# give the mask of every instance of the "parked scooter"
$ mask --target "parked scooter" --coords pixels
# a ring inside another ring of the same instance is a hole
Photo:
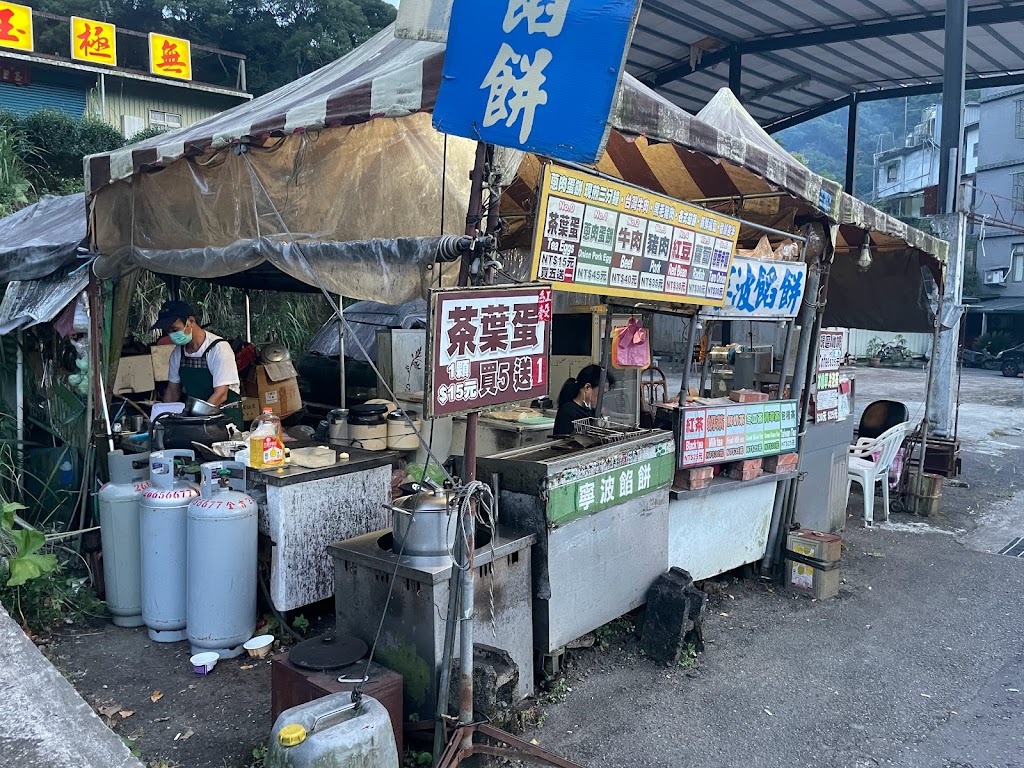
[[[981,368],[993,370],[999,367],[999,361],[987,349],[979,350],[974,350],[964,349],[962,355],[963,366],[970,368]]]

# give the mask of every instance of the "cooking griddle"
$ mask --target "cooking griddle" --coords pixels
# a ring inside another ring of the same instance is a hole
[[[367,644],[361,640],[350,636],[337,636],[329,634],[309,639],[295,645],[289,653],[289,661],[297,667],[318,671],[326,671],[340,668],[350,665],[364,657],[368,650]]]

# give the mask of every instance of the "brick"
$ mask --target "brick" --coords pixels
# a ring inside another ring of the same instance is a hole
[[[780,455],[767,457],[763,459],[763,468],[765,472],[772,473],[785,473],[795,471],[799,462],[799,453],[788,453]]]
[[[729,399],[737,403],[751,403],[768,401],[770,395],[758,391],[745,389],[734,390],[729,393]]]
[[[727,467],[726,472],[727,476],[733,479],[745,481],[755,479],[762,475],[762,460],[759,458],[730,463]]]
[[[702,489],[709,486],[714,476],[714,467],[700,467],[700,468],[681,470],[676,472],[674,482],[674,486],[682,489],[695,490]]]

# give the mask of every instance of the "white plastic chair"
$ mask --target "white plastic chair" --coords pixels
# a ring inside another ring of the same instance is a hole
[[[882,519],[887,521],[890,503],[888,475],[892,464],[903,442],[909,423],[905,422],[891,428],[876,438],[860,438],[855,445],[850,447],[848,462],[848,476],[847,499],[853,482],[857,482],[863,489],[865,527],[871,526],[874,521],[874,505],[875,483],[881,482],[884,507]]]

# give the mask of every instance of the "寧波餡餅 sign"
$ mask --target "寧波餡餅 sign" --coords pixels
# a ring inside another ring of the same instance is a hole
[[[428,415],[432,418],[470,412],[489,406],[546,396],[549,388],[549,364],[552,299],[550,287],[543,285],[445,289],[431,291],[428,387],[430,393]]]
[[[603,152],[608,133],[608,120],[638,12],[638,0],[453,0],[451,11],[442,81],[433,113],[433,125],[439,131],[569,161],[595,162]]]
[[[724,304],[720,307],[713,307],[702,311],[702,315],[716,319],[749,319],[794,318],[798,314],[805,287],[807,266],[802,262],[772,260],[735,256],[729,273]]]
[[[556,289],[676,303],[721,306],[724,301],[726,284],[741,224],[737,220],[635,187],[578,171],[548,164],[542,175],[533,254],[533,279],[550,282]]]

